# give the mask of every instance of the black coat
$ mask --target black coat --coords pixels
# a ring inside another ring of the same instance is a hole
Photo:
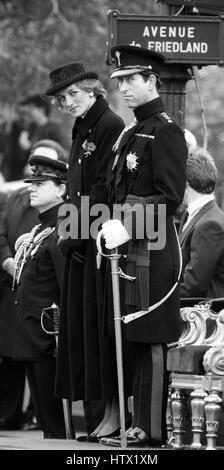
[[[224,296],[224,214],[218,206],[215,200],[204,205],[192,219],[180,235],[180,241],[183,258],[183,273],[180,292],[182,297],[197,297],[218,298]]]
[[[161,249],[151,249],[145,258],[142,266],[136,266],[135,274],[138,278],[131,284],[137,295],[131,295],[127,298],[128,285],[131,281],[126,281],[126,313],[137,311],[148,307],[161,300],[169,291],[177,279],[179,267],[178,245],[173,223],[173,215],[183,198],[185,187],[185,171],[187,155],[187,148],[183,133],[179,126],[165,113],[162,98],[157,98],[152,101],[135,109],[135,115],[137,119],[136,125],[124,134],[117,151],[118,159],[113,171],[109,177],[111,202],[121,203],[125,202],[127,195],[133,195],[139,197],[147,198],[147,203],[153,205],[156,216],[159,203],[166,206],[166,218],[163,222],[163,228],[166,232],[165,246]],[[163,343],[175,341],[179,336],[179,291],[178,286],[172,295],[160,306],[150,313],[125,325],[127,338],[132,341],[150,343]],[[141,241],[128,242],[128,252],[130,247],[134,254],[138,251]],[[128,169],[128,160],[131,155],[135,160],[135,166]],[[126,269],[129,273],[131,263]],[[139,291],[143,291],[139,300]],[[130,272],[133,276],[133,269]]]
[[[12,193],[8,199],[4,194],[5,204],[1,205],[0,230],[0,266],[8,257],[14,257],[15,253],[15,242],[18,237],[24,233],[29,232],[35,225],[39,223],[38,214],[36,210],[30,206],[30,201],[29,194],[26,187],[17,190]],[[15,316],[14,309],[14,292],[12,292],[12,277],[6,271],[1,268],[0,271],[0,356],[10,357],[12,353],[12,331],[14,327]]]
[[[64,258],[60,250],[57,245],[57,232],[56,230],[44,239],[37,251],[29,257],[23,269],[21,277],[16,290],[14,331],[13,342],[13,353],[12,355],[15,360],[34,361],[44,360],[53,355],[55,350],[55,341],[54,337],[44,332],[41,326],[41,317],[42,309],[50,306],[54,303],[59,304],[60,300],[60,290],[63,274]],[[56,227],[59,205],[57,205],[39,215],[40,223],[41,221],[40,232],[48,227]]]
[[[56,386],[58,396],[71,398],[73,400],[111,398],[117,394],[116,379],[116,361],[114,339],[103,336],[103,304],[105,273],[105,264],[103,259],[100,271],[96,267],[96,241],[90,238],[89,240],[71,240],[68,244],[68,256],[66,262],[61,305],[60,326],[58,353],[57,381]],[[106,176],[108,164],[113,158],[112,147],[124,126],[122,120],[110,110],[106,101],[99,97],[83,119],[77,119],[73,131],[73,141],[69,165],[68,186],[71,201],[79,210],[80,215],[81,196],[89,196],[90,209],[95,203],[107,203],[106,182]],[[86,258],[83,264],[79,263],[72,258],[72,253],[75,249]],[[88,148],[93,149],[87,152]]]

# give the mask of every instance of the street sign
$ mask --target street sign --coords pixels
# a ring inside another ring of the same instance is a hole
[[[132,45],[152,49],[165,55],[168,63],[180,63],[196,65],[211,65],[213,64],[224,65],[224,16],[195,16],[191,15],[185,16],[129,15],[121,14],[116,10],[110,10],[108,13],[109,27],[109,32],[107,56],[107,63],[111,65],[112,61],[110,54],[110,48],[117,44]]]
[[[224,12],[224,0],[158,0],[159,3],[163,3],[175,6],[181,6],[183,5],[187,7],[195,7],[200,10],[202,9],[207,13],[213,14],[215,11],[215,14],[220,12]]]

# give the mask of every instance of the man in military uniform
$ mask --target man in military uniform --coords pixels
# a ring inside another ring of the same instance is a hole
[[[31,183],[29,189],[31,207],[36,208],[39,214],[39,223],[28,233],[21,235],[17,240],[15,245],[16,251],[14,262],[15,269],[13,279],[13,285],[16,292],[12,351],[12,359],[26,362],[26,369],[30,389],[35,408],[35,414],[39,425],[43,430],[45,438],[65,438],[65,433],[62,403],[60,399],[54,397],[55,369],[56,365],[55,350],[56,345],[54,336],[45,331],[41,317],[43,309],[50,307],[54,304],[59,305],[64,262],[64,257],[57,245],[58,239],[56,228],[59,208],[63,201],[63,197],[66,191],[67,163],[47,157],[39,152],[39,155],[31,155],[29,162],[33,173],[24,181]]]
[[[25,430],[35,429],[37,426],[33,418],[33,406],[30,404],[24,415],[22,407],[24,393],[25,373],[25,366],[22,362],[12,361],[12,334],[15,319],[14,292],[12,292],[12,282],[14,271],[15,242],[18,237],[24,233],[29,232],[35,225],[39,223],[38,212],[36,208],[31,206],[28,187],[26,184],[11,192],[10,195],[2,194],[0,214],[0,324],[0,355],[1,359],[0,370],[0,429],[16,429],[24,426]],[[65,160],[66,156],[65,150],[55,141],[49,139],[45,139],[36,142],[32,148],[32,155],[40,155],[57,160]],[[26,165],[29,166],[29,172],[31,172],[30,165]]]
[[[158,446],[166,443],[166,424],[165,420],[168,386],[168,374],[166,368],[167,343],[177,340],[179,336],[179,300],[178,277],[179,267],[178,244],[173,222],[173,215],[183,198],[185,186],[185,170],[187,155],[187,149],[183,132],[166,112],[158,91],[160,86],[159,73],[164,60],[163,56],[153,51],[137,47],[120,45],[112,48],[111,53],[117,67],[110,78],[118,78],[120,91],[128,107],[134,111],[135,120],[121,135],[114,147],[115,159],[109,179],[111,208],[116,203],[129,203],[131,208],[137,203],[143,207],[143,216],[142,224],[149,222],[149,228],[156,223],[166,234],[164,243],[154,245],[145,227],[142,239],[138,239],[134,230],[127,230],[123,223],[115,219],[105,222],[102,229],[107,248],[112,249],[128,241],[127,247],[128,251],[126,272],[136,277],[135,282],[126,281],[124,329],[128,340],[132,342],[135,359],[133,390],[133,425],[127,432],[128,444]],[[150,205],[152,217],[147,221],[147,205]],[[159,220],[162,208],[163,221]]]

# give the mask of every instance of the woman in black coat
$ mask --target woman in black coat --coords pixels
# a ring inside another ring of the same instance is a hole
[[[118,395],[117,388],[117,379],[114,337],[105,337],[103,329],[103,299],[105,275],[105,265],[103,259],[101,269],[97,271],[96,260],[96,241],[89,230],[83,230],[83,221],[93,222],[94,218],[89,216],[90,211],[98,204],[106,204],[107,200],[106,183],[107,168],[112,159],[112,148],[124,126],[122,120],[110,108],[104,97],[105,91],[95,72],[87,72],[80,63],[66,65],[51,72],[50,77],[52,86],[45,92],[52,97],[52,103],[59,109],[70,114],[76,119],[73,129],[73,141],[70,156],[68,176],[69,205],[65,205],[63,215],[70,214],[70,223],[76,216],[76,222],[79,226],[78,235],[70,234],[70,238],[66,239],[62,224],[60,228],[61,237],[60,246],[66,256],[66,261],[61,306],[59,343],[56,388],[58,396],[68,398],[72,400],[106,400],[106,406],[104,418],[93,434],[99,437],[110,433],[119,427],[119,416],[117,403],[113,400]]]

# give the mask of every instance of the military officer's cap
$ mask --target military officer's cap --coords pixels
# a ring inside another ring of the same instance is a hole
[[[123,45],[118,45],[111,48],[111,56],[115,61],[115,71],[112,73],[111,78],[126,76],[136,73],[140,73],[147,70],[158,75],[159,75],[161,67],[165,60],[165,57],[161,54],[150,49],[147,49],[135,46]]]
[[[23,181],[30,183],[34,181],[40,181],[51,180],[56,181],[60,183],[66,182],[67,178],[68,164],[60,160],[56,160],[42,155],[31,155],[28,162],[31,167],[32,174]]]

